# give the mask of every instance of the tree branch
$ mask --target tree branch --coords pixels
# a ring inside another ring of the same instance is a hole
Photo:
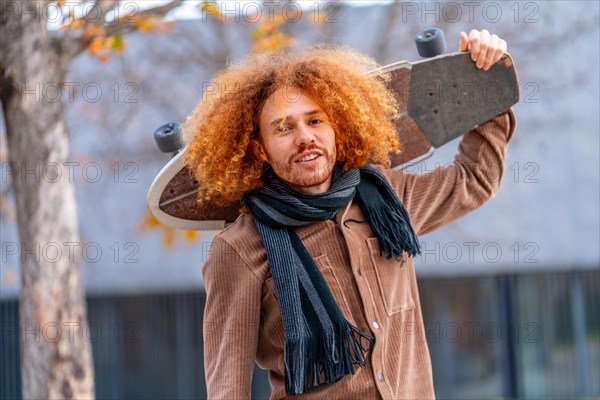
[[[131,17],[162,17],[170,11],[175,8],[180,6],[183,2],[183,0],[174,0],[169,3],[162,6],[158,6],[150,9],[144,10],[135,14]],[[133,31],[136,29],[135,26],[132,26],[131,21],[124,20],[126,21],[115,21],[106,25],[105,28],[107,35],[110,36],[118,32],[125,33]]]
[[[59,37],[55,37],[55,46],[65,59],[69,61],[87,48],[87,41],[90,38],[84,38],[84,31],[75,33],[71,30],[67,30],[65,36]],[[108,23],[104,23],[104,18],[101,18],[98,23],[91,24],[98,26],[103,27],[107,36],[111,36],[118,32],[127,33],[138,29],[132,22],[130,18],[115,21]],[[149,17],[151,16],[162,17],[175,8],[181,5],[184,0],[174,0],[167,4],[144,10],[138,13],[130,15],[132,18],[141,17]],[[120,0],[98,0],[95,7],[93,7],[80,19],[84,20],[93,12],[98,12],[99,6],[103,17],[112,10],[119,4]]]

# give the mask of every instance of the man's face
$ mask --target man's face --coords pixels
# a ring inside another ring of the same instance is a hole
[[[315,194],[327,191],[331,187],[332,174],[336,159],[335,133],[325,112],[310,98],[297,88],[284,88],[276,90],[266,101],[260,115],[260,141],[253,140],[252,146],[256,154],[264,161],[270,164],[276,175],[283,181],[298,192]]]

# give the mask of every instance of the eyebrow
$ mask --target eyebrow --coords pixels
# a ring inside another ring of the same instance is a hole
[[[273,126],[280,124],[283,121],[288,119],[293,116],[291,115],[289,115],[284,118],[278,117],[280,118],[275,118],[275,119],[271,121],[270,125]],[[315,109],[307,112],[302,115],[305,116],[309,116],[317,114],[319,114],[321,111]]]

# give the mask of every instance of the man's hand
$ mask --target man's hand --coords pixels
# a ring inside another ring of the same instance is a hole
[[[492,65],[499,61],[502,56],[507,50],[507,43],[494,34],[492,35],[485,29],[481,31],[473,30],[468,35],[464,32],[460,33],[459,51],[463,52],[468,51],[471,53],[472,58],[476,63],[477,68],[482,68],[487,71]]]

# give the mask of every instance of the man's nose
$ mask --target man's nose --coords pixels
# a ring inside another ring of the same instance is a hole
[[[311,131],[310,127],[303,123],[297,125],[295,140],[296,145],[300,147],[309,145],[315,142],[315,137],[314,132]]]

